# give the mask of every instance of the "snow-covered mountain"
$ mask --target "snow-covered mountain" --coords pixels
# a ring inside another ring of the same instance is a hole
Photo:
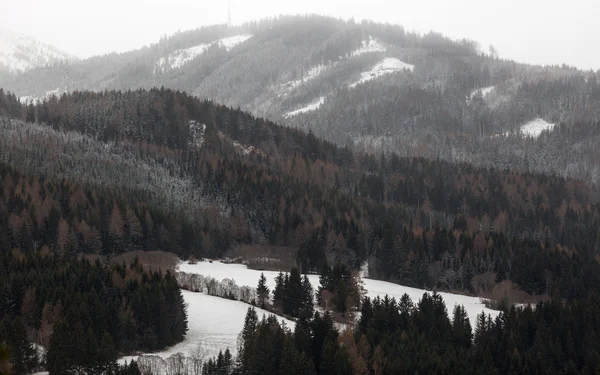
[[[0,27],[0,70],[4,70],[16,74],[25,72],[40,67],[66,62],[75,62],[77,58],[50,45],[44,44],[32,38],[5,28]]]

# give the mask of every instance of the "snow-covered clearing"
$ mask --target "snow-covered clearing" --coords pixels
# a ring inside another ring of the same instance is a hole
[[[324,97],[320,97],[315,101],[302,108],[289,112],[285,115],[286,118],[294,116],[299,114],[308,112],[316,110],[323,104],[325,103],[326,98]]]
[[[495,88],[495,86],[490,86],[488,87],[480,88],[472,90],[469,94],[469,99],[472,99],[477,93],[481,93],[482,97],[485,97],[492,92]]]
[[[369,71],[361,73],[361,78],[356,82],[350,85],[349,84],[349,88],[353,88],[360,84],[373,80],[385,75],[403,71],[407,70],[412,72],[414,69],[414,65],[406,63],[396,58],[386,58],[378,63]]]
[[[232,49],[238,45],[243,43],[250,39],[253,35],[245,34],[243,35],[239,35],[220,39],[217,42],[221,48],[225,48],[227,51],[231,51]]]
[[[206,132],[206,125],[190,119],[189,124],[189,145],[197,148],[201,148],[204,143],[204,136]]]
[[[19,97],[19,101],[23,104],[27,104],[31,103],[36,104],[40,102],[48,99],[53,96],[60,96],[61,92],[65,92],[57,87],[56,89],[45,92],[41,97],[29,96],[25,96]]]
[[[381,52],[385,52],[387,51],[386,47],[377,40],[371,37],[370,36],[368,41],[363,41],[360,47],[352,52],[350,56],[358,56],[369,53]]]
[[[321,75],[322,73],[339,65],[341,62],[333,62],[327,65],[320,64],[313,67],[307,72],[303,74],[302,78],[286,82],[280,86],[284,89],[293,89],[298,87],[305,83],[314,79]],[[349,54],[350,57],[357,57],[368,53],[383,52],[387,51],[386,47],[377,40],[371,37],[367,41],[363,41],[360,47]]]
[[[228,264],[217,261],[210,262],[203,261],[193,265],[184,262],[179,265],[179,270],[183,272],[200,274],[206,276],[210,276],[218,280],[222,280],[226,278],[232,279],[240,286],[248,286],[255,287],[258,283],[261,272],[264,273],[267,279],[267,284],[271,291],[275,288],[275,278],[279,272],[272,271],[260,271],[248,269],[246,265],[240,264]],[[386,294],[398,300],[403,294],[407,293],[416,304],[427,291],[421,289],[413,288],[378,280],[368,279],[363,279],[365,288],[369,297],[374,298],[378,296],[383,298]],[[494,317],[498,315],[498,311],[490,310],[483,305],[478,297],[474,297],[448,293],[439,293],[445,301],[448,310],[450,314],[454,306],[458,304],[464,306],[469,316],[472,326],[474,327],[477,315],[484,311]],[[318,288],[319,282],[319,275],[307,275],[314,289]]]
[[[158,60],[155,71],[164,71],[167,69],[175,69],[180,68],[204,53],[209,48],[216,45],[229,51],[230,51],[236,46],[246,41],[253,36],[245,34],[220,39],[216,41],[199,45],[184,49],[177,50],[171,53],[167,57],[163,57]]]
[[[184,341],[163,351],[154,353],[147,353],[147,355],[155,355],[163,358],[167,358],[176,353],[181,353],[185,356],[189,357],[198,353],[206,359],[216,356],[220,350],[230,349],[233,355],[237,352],[237,338],[243,327],[246,313],[249,305],[245,303],[188,291],[182,290],[183,297],[187,305],[188,323],[188,331]],[[127,363],[139,356],[129,356],[120,358],[119,363]],[[284,318],[280,318],[290,329],[294,329],[295,323]],[[268,311],[256,308],[258,316],[269,315]]]
[[[312,80],[316,78],[329,68],[335,66],[335,64],[329,65],[320,64],[313,67],[300,79],[295,80],[284,83],[280,86],[284,89],[293,89],[302,85],[302,84]]]
[[[524,125],[520,129],[521,133],[526,136],[536,138],[540,136],[542,132],[547,130],[552,131],[556,125],[548,122],[540,118],[536,119],[531,121]]]

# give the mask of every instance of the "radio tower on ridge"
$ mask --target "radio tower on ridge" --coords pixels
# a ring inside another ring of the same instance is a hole
[[[231,0],[228,0],[228,26],[230,27],[232,26],[231,13]]]

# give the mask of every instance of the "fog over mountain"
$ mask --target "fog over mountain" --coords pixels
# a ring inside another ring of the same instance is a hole
[[[320,16],[281,17],[236,27],[212,26],[176,34],[150,46],[125,53],[100,56],[67,65],[45,68],[0,79],[0,84],[17,94],[24,102],[76,90],[95,90],[164,87],[181,90],[301,129],[308,130],[335,143],[373,152],[394,152],[404,155],[424,156],[487,166],[510,167],[577,177],[596,182],[600,179],[597,163],[598,77],[596,73],[565,66],[534,66],[503,59],[492,49],[481,49],[476,42],[464,39],[454,41],[434,31],[423,35],[406,31],[403,27],[369,22],[347,22]]]
[[[597,8],[587,0],[577,0],[559,7],[538,0],[489,4],[472,0],[450,2],[318,1],[232,0],[228,23],[226,2],[110,0],[100,2],[27,0],[6,4],[0,18],[0,374],[173,375],[600,374],[600,71],[591,70],[597,60]]]

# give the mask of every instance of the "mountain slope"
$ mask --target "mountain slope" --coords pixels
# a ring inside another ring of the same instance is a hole
[[[73,56],[68,54],[52,46],[38,42],[34,39],[5,28],[0,27],[0,69],[12,74],[24,73],[33,69],[73,62],[78,59]]]
[[[436,32],[423,35],[406,32],[401,26],[347,22],[324,17],[305,17],[285,17],[236,27],[214,26],[177,34],[154,45],[126,53],[95,57],[70,65],[38,69],[19,76],[0,77],[0,84],[27,100],[79,89],[94,90],[166,87],[181,90],[275,120],[285,125],[313,131],[315,135],[341,145],[374,152],[393,152],[409,156],[421,156],[488,166],[507,167],[579,178],[600,183],[600,129],[597,124],[600,117],[600,91],[597,74],[566,67],[543,67],[521,64],[480,53],[472,41],[451,41]],[[528,137],[528,123],[544,120],[552,130],[538,137]]]
[[[167,250],[184,257],[220,256],[243,251],[246,256],[280,256],[293,261],[306,271],[318,271],[327,263],[340,262],[356,269],[368,259],[370,276],[413,286],[457,290],[489,296],[505,292],[500,285],[509,288],[511,297],[522,299],[519,290],[532,295],[549,294],[571,299],[600,284],[597,258],[600,254],[598,191],[592,186],[576,180],[418,158],[365,154],[338,147],[304,132],[280,126],[252,115],[170,90],[156,89],[121,92],[76,92],[35,104],[21,105],[13,94],[0,93],[0,213],[0,246],[32,252],[45,243],[56,254],[88,253],[108,255],[134,250]]]

